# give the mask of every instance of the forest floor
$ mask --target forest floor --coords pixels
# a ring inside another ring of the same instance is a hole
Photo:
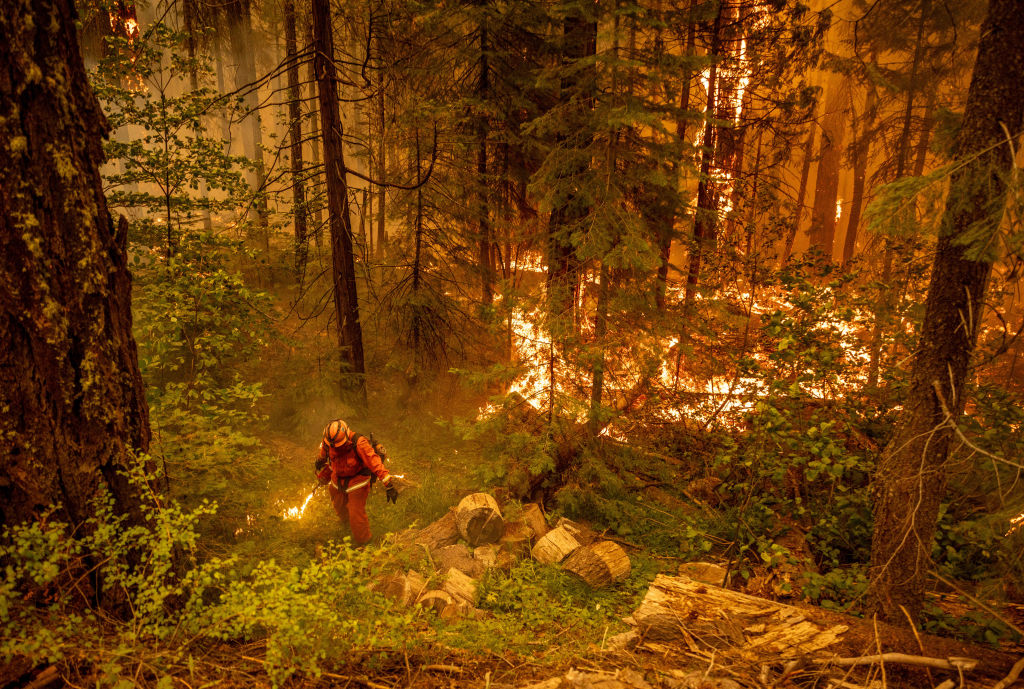
[[[772,653],[752,654],[735,645],[697,635],[665,641],[641,639],[625,648],[618,639],[632,628],[623,621],[639,603],[656,573],[673,574],[685,559],[628,546],[636,570],[625,585],[592,599],[574,589],[572,603],[555,610],[496,610],[491,624],[433,622],[443,628],[415,650],[388,654],[388,659],[354,658],[353,666],[325,672],[317,684],[393,689],[397,687],[514,687],[600,689],[739,689],[743,687],[833,687],[837,689],[883,689],[889,686],[994,688],[1024,650],[1020,645],[997,648],[886,627],[881,634],[877,624],[802,605],[811,617],[849,626],[841,655],[867,656],[892,651],[935,658],[969,657],[979,661],[975,670],[959,674],[886,663],[827,674],[814,665],[785,668]],[[396,505],[388,505],[377,490],[367,506],[378,543],[391,540],[385,534],[431,523],[464,495],[481,489],[472,467],[482,460],[441,424],[423,424],[410,434],[407,421],[391,419],[375,425],[374,431],[389,445],[390,469],[411,479]],[[280,473],[263,509],[272,527],[243,535],[240,540],[256,555],[307,563],[326,540],[343,537],[325,492],[318,490],[299,519],[281,519],[286,508],[302,505],[313,486],[311,464],[318,438],[277,432],[264,440],[279,461]],[[261,648],[257,644],[241,655],[242,664],[251,667],[235,678],[260,683]],[[566,582],[543,582],[549,595],[564,595]],[[948,595],[937,599],[949,606],[963,605],[963,600]],[[603,605],[613,609],[598,617],[584,611]],[[665,519],[665,505],[655,505],[653,516]],[[550,598],[536,597],[534,602],[542,608]],[[525,618],[512,623],[517,613]]]

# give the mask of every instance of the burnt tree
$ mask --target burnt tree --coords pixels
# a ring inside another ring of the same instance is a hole
[[[62,517],[79,524],[91,514],[91,502],[106,485],[121,513],[136,513],[138,498],[120,470],[130,463],[135,453],[148,451],[151,432],[133,335],[125,223],[115,230],[104,196],[98,169],[103,160],[101,141],[107,134],[107,123],[86,78],[75,28],[77,17],[72,0],[20,0],[0,5],[0,203],[0,519],[5,525],[33,518],[41,508],[60,503]]]
[[[911,372],[910,389],[900,424],[880,460],[873,486],[875,528],[872,539],[870,596],[873,607],[890,623],[907,624],[903,609],[916,619],[923,601],[939,507],[945,491],[945,470],[956,423],[964,407],[969,362],[976,343],[991,268],[1006,197],[1008,178],[1013,162],[1006,131],[1018,135],[1024,120],[1024,17],[1016,0],[992,0],[984,23],[956,150],[956,170],[953,174],[933,264],[919,344]]]

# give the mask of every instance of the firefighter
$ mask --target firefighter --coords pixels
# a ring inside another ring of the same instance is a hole
[[[327,483],[333,506],[342,523],[349,526],[354,543],[359,546],[366,545],[372,537],[365,507],[372,483],[378,481],[385,486],[387,502],[397,502],[398,492],[382,460],[383,449],[379,454],[369,439],[350,430],[347,424],[339,419],[329,423],[325,429],[315,465],[318,480],[322,483]]]

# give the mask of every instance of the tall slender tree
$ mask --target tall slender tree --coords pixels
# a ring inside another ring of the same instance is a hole
[[[312,11],[314,38],[314,69],[317,81],[320,110],[332,262],[331,277],[342,364],[340,373],[343,393],[354,392],[356,401],[365,407],[366,401],[365,368],[353,250],[353,242],[343,141],[343,130],[340,115],[332,22],[329,0],[312,0]]]

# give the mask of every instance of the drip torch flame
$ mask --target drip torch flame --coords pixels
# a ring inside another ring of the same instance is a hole
[[[308,505],[314,496],[314,492],[310,492],[306,497],[301,506],[302,507],[291,507],[285,510],[282,515],[285,520],[296,520],[301,519]]]

